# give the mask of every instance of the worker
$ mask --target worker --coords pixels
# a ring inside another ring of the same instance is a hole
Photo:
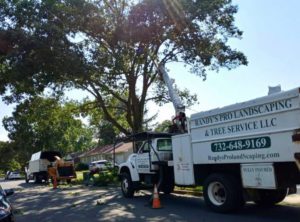
[[[57,172],[55,167],[49,167],[48,170],[48,174],[49,176],[52,180],[53,185],[53,189],[56,189],[57,187]]]
[[[172,119],[173,125],[177,125],[178,127],[179,132],[184,133],[186,132],[186,116],[184,112],[179,112],[177,116],[176,116]]]

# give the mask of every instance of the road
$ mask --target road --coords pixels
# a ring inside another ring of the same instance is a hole
[[[15,193],[10,199],[13,204],[16,211],[16,222],[49,222],[53,221],[58,222],[79,222],[84,221],[88,222],[99,221],[138,221],[147,221],[152,222],[159,221],[170,222],[172,221],[185,222],[195,221],[200,222],[220,221],[225,222],[248,222],[258,221],[262,222],[287,221],[295,221],[299,222],[300,216],[300,194],[296,194],[291,197],[280,204],[271,208],[262,208],[250,203],[249,203],[240,211],[234,214],[218,214],[210,211],[205,205],[202,197],[197,197],[178,195],[172,195],[168,196],[160,195],[160,200],[163,206],[163,209],[152,209],[149,205],[150,195],[145,192],[140,192],[132,199],[127,199],[123,198],[118,187],[99,188],[80,186],[61,186],[58,190],[53,190],[50,186],[30,184],[25,184],[22,180],[12,181],[1,181],[0,182],[4,188],[15,188]]]

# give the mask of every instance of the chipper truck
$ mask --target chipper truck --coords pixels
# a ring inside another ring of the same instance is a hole
[[[30,180],[34,180],[35,183],[47,182],[55,176],[57,180],[65,180],[69,182],[74,178],[76,178],[76,175],[74,167],[74,161],[62,161],[60,152],[54,151],[39,151],[39,152],[32,154],[31,158],[29,162],[29,166],[25,168],[25,179],[27,184]]]
[[[288,195],[296,192],[296,185],[300,183],[300,87],[287,91],[279,92],[259,98],[203,112],[193,114],[187,120],[187,132],[178,134],[145,132],[132,135],[127,138],[138,142],[135,151],[125,163],[120,164],[119,169],[122,193],[127,198],[133,197],[135,191],[157,184],[159,190],[167,194],[172,192],[175,186],[186,187],[203,186],[203,194],[205,202],[213,211],[224,213],[236,210],[243,206],[246,201],[252,201],[260,205],[272,205],[282,201]]]

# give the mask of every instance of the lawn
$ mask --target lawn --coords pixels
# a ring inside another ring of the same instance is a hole
[[[94,174],[93,176],[89,178],[89,171],[76,171],[77,178],[76,179],[75,183],[78,184],[83,184],[90,185],[101,186],[114,185],[118,183],[118,181],[117,172],[113,170],[108,170],[106,171],[102,171],[102,172],[98,174]]]

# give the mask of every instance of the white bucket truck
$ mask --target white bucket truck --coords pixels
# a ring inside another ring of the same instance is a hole
[[[161,191],[168,193],[173,191],[174,185],[181,186],[203,186],[203,194],[206,204],[216,212],[227,212],[237,209],[247,201],[253,201],[258,204],[265,205],[275,204],[283,200],[287,194],[296,193],[296,184],[300,184],[300,88],[277,93],[245,102],[191,115],[188,121],[188,133],[173,135],[165,133],[142,133],[133,135],[131,139],[144,140],[137,153],[132,154],[126,162],[120,165],[119,172],[122,191],[125,197],[132,197],[135,191],[143,188],[150,184],[157,183]]]

